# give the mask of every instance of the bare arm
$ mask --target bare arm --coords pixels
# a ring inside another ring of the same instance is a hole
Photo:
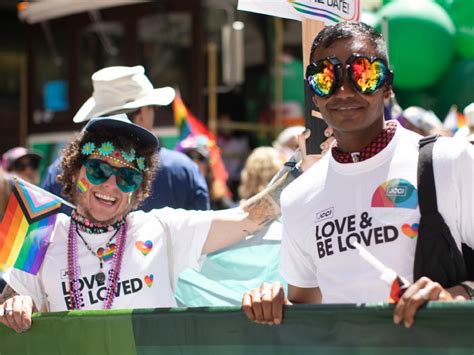
[[[280,196],[283,189],[294,180],[297,176],[287,170],[277,178],[267,188],[248,200],[238,209],[217,211],[211,226],[208,238],[203,248],[203,255],[218,250],[233,244],[252,234],[268,225],[274,221],[279,217],[281,212],[280,205]],[[309,136],[309,129],[298,137],[302,161],[298,164],[302,171],[305,171],[315,163],[321,159],[322,155],[306,155],[305,141]],[[326,131],[326,136],[329,137],[323,144],[323,153],[327,151],[334,138],[330,137],[333,131],[329,127]]]
[[[211,226],[207,240],[204,245],[202,254],[206,254],[218,250],[235,243],[263,228],[277,219],[280,215],[280,195],[282,191],[289,183],[295,179],[293,175],[287,172],[270,186],[248,200],[239,208],[221,211],[216,211]]]
[[[322,304],[322,295],[321,291],[319,287],[311,288],[302,288],[288,284],[288,298],[291,303],[302,304]]]

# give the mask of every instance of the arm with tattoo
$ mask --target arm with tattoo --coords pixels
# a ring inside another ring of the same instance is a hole
[[[252,231],[252,234],[261,228],[268,225],[278,218],[281,214],[280,203],[280,197],[283,189],[291,183],[297,176],[289,171],[287,171],[273,182],[265,189],[245,202],[242,207],[243,210],[248,213],[248,218],[257,224],[257,229]]]
[[[236,209],[219,211],[215,211],[208,237],[203,247],[203,254],[214,252],[237,242],[269,225],[279,217],[281,212],[280,205],[280,196],[283,189],[296,178],[290,172],[286,172],[265,189],[245,202],[240,209]]]

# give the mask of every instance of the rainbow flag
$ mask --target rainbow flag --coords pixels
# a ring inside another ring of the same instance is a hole
[[[465,117],[462,112],[458,112],[456,113],[457,129],[459,129],[463,127],[467,126],[467,122]]]
[[[177,94],[173,102],[173,108],[175,125],[180,131],[180,140],[184,139],[190,135],[195,136],[203,135],[207,137],[209,141],[210,163],[215,179],[226,182],[228,178],[228,175],[222,160],[220,149],[217,144],[217,141],[215,135],[209,131],[205,124],[197,119],[186,107],[179,94]]]
[[[461,128],[467,126],[467,124],[465,116],[460,112],[458,110],[456,105],[452,105],[448,113],[445,118],[443,123],[444,127],[452,131],[453,132],[455,132]]]
[[[57,213],[63,203],[61,199],[35,186],[17,178],[14,178],[14,184],[4,216],[0,226],[0,271],[12,266],[16,268],[32,274],[37,274],[44,259],[45,254],[50,242],[50,237],[56,221]]]

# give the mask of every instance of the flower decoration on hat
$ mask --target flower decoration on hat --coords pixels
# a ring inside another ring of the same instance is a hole
[[[94,152],[95,150],[95,144],[92,142],[88,142],[84,144],[82,148],[82,154],[88,156]]]
[[[118,163],[133,169],[137,171],[142,171],[146,170],[145,159],[144,157],[136,157],[136,150],[132,147],[128,153],[124,150],[116,150],[113,144],[109,141],[100,144],[100,148],[96,148],[96,144],[93,142],[87,142],[83,144],[81,151],[84,156],[99,156],[106,157]]]
[[[105,156],[109,156],[114,150],[115,149],[113,144],[109,141],[103,143],[102,144],[98,150],[99,150],[100,155]]]
[[[129,162],[133,162],[135,159],[135,153],[136,153],[134,148],[131,148],[130,152],[128,153],[127,153],[123,150],[121,150],[121,155],[125,160]]]
[[[145,170],[145,159],[142,157],[137,157],[136,162],[139,169],[140,170],[142,171]]]

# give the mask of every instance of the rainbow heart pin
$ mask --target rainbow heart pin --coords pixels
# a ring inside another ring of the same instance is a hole
[[[144,278],[144,280],[146,284],[149,288],[151,287],[153,283],[154,275],[152,274],[148,275],[147,274]]]
[[[97,250],[97,255],[105,262],[112,260],[115,250],[116,247],[115,244],[110,244],[108,249],[107,249],[104,254],[104,248],[102,248],[102,247]]]
[[[153,246],[153,242],[149,240],[148,240],[144,242],[142,241],[137,241],[135,244],[136,248],[145,256],[152,250]]]
[[[402,227],[401,228],[403,233],[407,236],[412,239],[416,237],[418,233],[419,225],[418,223],[415,223],[411,225],[407,224],[402,225]]]

